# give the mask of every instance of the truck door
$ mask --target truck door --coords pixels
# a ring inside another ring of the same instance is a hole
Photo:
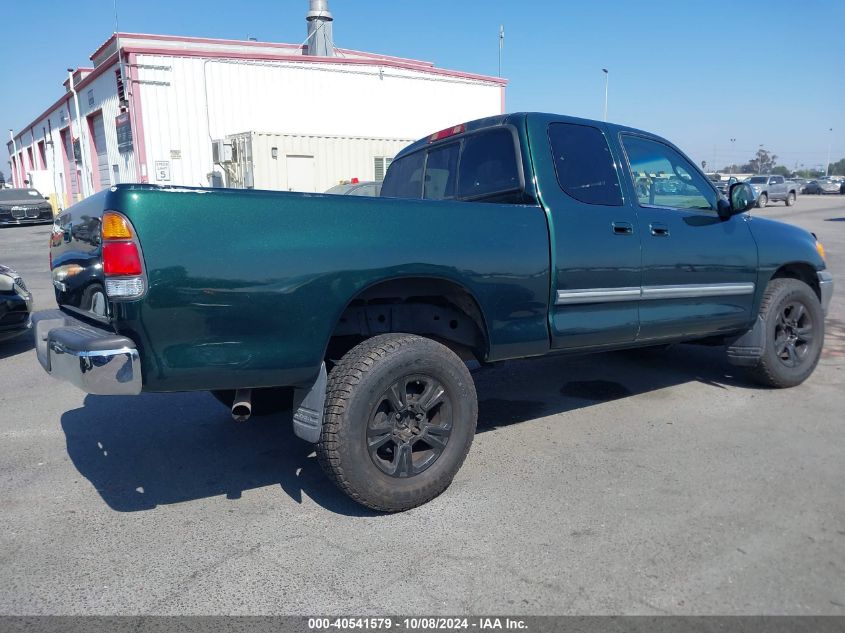
[[[786,198],[786,187],[784,178],[781,176],[771,176],[769,182],[769,189],[771,193],[770,199],[783,200]]]
[[[645,340],[701,336],[745,329],[753,320],[752,309],[757,271],[757,248],[747,223],[747,215],[742,214],[723,221],[716,213],[718,194],[702,174],[678,150],[657,139],[632,133],[622,135],[622,143],[627,157],[630,177],[629,182],[636,196],[638,226],[642,241],[642,298],[639,311],[640,329],[637,340]]]
[[[624,201],[617,166],[603,130],[592,125],[563,122],[541,115],[529,115],[528,123],[539,193],[549,220],[553,278],[550,317],[551,345],[557,349],[574,349],[587,346],[624,344],[634,341],[638,325],[638,307],[640,291],[640,241],[635,208]]]

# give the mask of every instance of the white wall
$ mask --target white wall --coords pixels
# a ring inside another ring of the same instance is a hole
[[[501,113],[501,87],[496,84],[389,67],[299,62],[252,62],[155,55],[138,55],[140,85],[134,86],[140,93],[144,123],[148,172],[151,183],[168,184],[156,179],[155,161],[168,161],[172,184],[208,186],[207,174],[212,170],[210,140],[252,130],[261,132],[416,139],[456,123]]]

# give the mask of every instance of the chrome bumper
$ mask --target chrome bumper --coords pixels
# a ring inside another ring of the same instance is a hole
[[[832,274],[827,271],[820,271],[816,274],[818,275],[820,292],[821,304],[824,314],[827,315],[829,306],[833,292],[834,285]]]
[[[142,389],[142,379],[139,355],[133,342],[129,339],[104,329],[92,326],[57,310],[34,315],[37,358],[43,368],[55,378],[67,381],[88,393],[98,395],[138,395]]]

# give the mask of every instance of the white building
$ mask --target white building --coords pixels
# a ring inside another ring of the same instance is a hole
[[[323,190],[344,176],[370,180],[382,176],[387,160],[409,141],[457,123],[504,112],[505,79],[437,68],[432,63],[330,47],[330,57],[311,40],[304,46],[275,43],[120,33],[109,38],[90,56],[94,66],[73,71],[65,82],[65,93],[9,141],[14,186],[23,186],[26,180],[56,197],[56,207],[66,207],[82,197],[123,181],[207,187],[215,182],[211,173],[226,171],[213,163],[212,141],[249,133],[289,138],[313,139],[272,148],[282,171],[289,162],[300,171],[330,163],[318,151],[338,151],[338,137],[354,147],[355,162],[337,164],[334,173],[322,173],[313,178],[315,190]],[[331,14],[309,12],[309,29],[318,22],[331,37]],[[300,189],[301,177],[280,180],[279,188]],[[312,9],[327,3],[312,0]]]

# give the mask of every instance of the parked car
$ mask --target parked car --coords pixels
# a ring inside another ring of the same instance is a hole
[[[819,179],[810,181],[806,187],[806,193],[819,195],[840,193],[841,185],[836,181],[829,179]]]
[[[356,178],[349,181],[341,183],[327,190],[325,193],[337,195],[351,195],[376,197],[380,194],[382,183],[374,181],[358,181]]]
[[[746,181],[752,186],[758,199],[758,207],[762,208],[766,206],[768,202],[781,201],[785,202],[786,206],[792,206],[797,199],[798,189],[795,184],[787,182],[783,176],[775,175],[761,175],[752,177]]]
[[[17,272],[0,264],[0,342],[16,337],[28,330],[31,326],[30,319],[33,303],[32,296],[26,287],[22,278]]]
[[[0,225],[16,225],[51,222],[53,218],[53,209],[48,199],[36,190],[29,188],[11,188],[7,189],[0,189]]]
[[[825,313],[834,287],[819,242],[804,229],[759,217],[750,222],[745,214],[758,201],[750,184],[735,183],[724,199],[692,161],[668,141],[649,133],[607,123],[547,114],[501,115],[454,126],[410,145],[391,163],[379,198],[243,190],[170,188],[147,185],[117,185],[84,200],[69,210],[71,225],[83,218],[100,218],[101,257],[109,306],[105,317],[67,307],[36,317],[37,357],[47,372],[94,394],[134,395],[141,392],[212,391],[239,420],[293,406],[293,432],[316,445],[318,460],[329,477],[354,500],[380,511],[401,511],[426,502],[446,489],[467,455],[475,433],[478,403],[466,359],[486,363],[558,353],[579,353],[686,342],[724,343],[730,363],[746,366],[756,380],[772,387],[793,387],[811,376],[822,350]],[[50,247],[53,269],[91,246],[70,231]],[[678,194],[658,187],[652,174],[670,174],[688,190]]]
[[[729,193],[730,186],[739,181],[735,176],[729,176],[725,178],[721,178],[718,180],[710,179],[713,184],[722,195],[727,197]]]

